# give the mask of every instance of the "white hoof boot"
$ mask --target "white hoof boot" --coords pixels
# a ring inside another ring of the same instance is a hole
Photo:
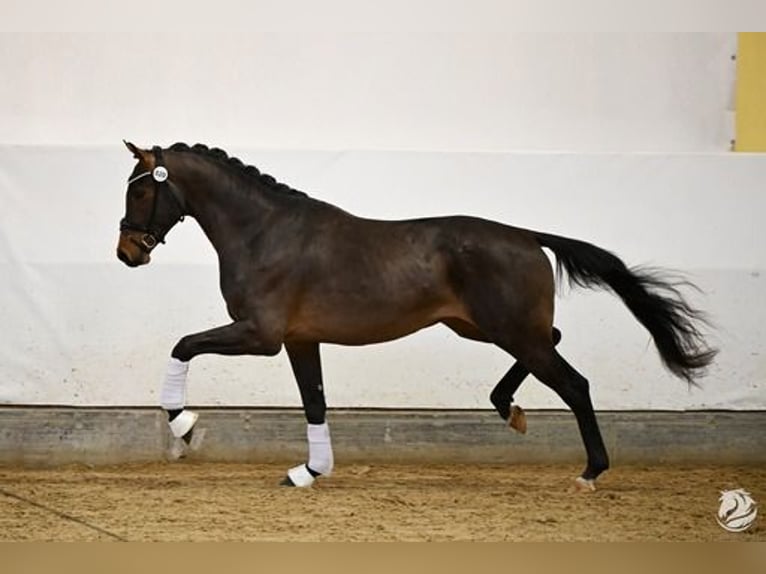
[[[285,485],[305,488],[311,486],[315,482],[315,478],[311,474],[305,464],[300,465],[292,468],[287,471],[287,479],[282,483]]]
[[[198,414],[184,409],[176,418],[169,422],[170,429],[174,437],[179,438],[183,437],[192,430],[198,419]]]
[[[596,491],[595,480],[593,479],[586,479],[581,476],[575,479],[575,485],[578,491],[587,493]]]
[[[206,433],[206,429],[194,428],[198,419],[198,414],[190,411],[183,411],[174,420],[169,422],[170,429],[174,437],[173,443],[170,448],[168,455],[170,460],[178,460],[185,457],[188,451],[197,451],[201,446]]]

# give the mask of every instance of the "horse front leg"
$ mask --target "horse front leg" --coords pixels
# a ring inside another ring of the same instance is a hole
[[[183,439],[186,444],[191,444],[194,430],[198,417],[197,413],[185,409],[189,363],[195,356],[208,353],[227,355],[242,355],[246,354],[274,356],[280,351],[282,344],[280,338],[273,333],[259,327],[255,321],[245,320],[182,337],[172,350],[160,396],[160,406],[167,411],[170,429],[174,437]]]
[[[322,377],[319,343],[292,343],[285,344],[292,369],[298,385],[307,422],[307,435],[309,451],[308,462],[290,469],[281,484],[287,486],[307,487],[312,485],[316,477],[322,475],[327,476],[331,474],[334,462],[329,430],[325,417],[326,407]]]

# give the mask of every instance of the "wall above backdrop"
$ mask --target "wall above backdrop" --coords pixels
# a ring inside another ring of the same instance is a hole
[[[339,31],[339,22],[330,11],[314,23],[293,20],[282,28],[260,13],[247,33],[186,35],[174,30],[155,33],[30,34],[0,36],[0,65],[4,79],[0,94],[0,143],[36,145],[111,145],[125,137],[148,142],[201,141],[221,145],[272,149],[460,151],[709,152],[729,150],[733,136],[733,110],[737,33],[513,33],[494,21],[480,25],[445,26],[433,20],[415,23],[406,20],[395,27]]]

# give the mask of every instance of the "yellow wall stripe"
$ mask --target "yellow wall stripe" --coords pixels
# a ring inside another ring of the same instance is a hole
[[[750,152],[766,152],[766,33],[760,32],[738,33],[737,73],[736,90],[736,128],[735,151]]]

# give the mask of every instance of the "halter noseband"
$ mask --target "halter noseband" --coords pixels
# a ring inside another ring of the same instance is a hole
[[[159,243],[165,243],[165,234],[179,221],[184,221],[185,202],[176,187],[170,184],[168,171],[163,162],[161,147],[156,146],[152,149],[155,160],[154,170],[141,173],[128,180],[128,186],[145,177],[151,175],[154,181],[154,194],[151,213],[146,225],[129,221],[126,216],[120,223],[120,231],[129,230],[143,232],[144,234],[139,241],[135,241],[142,250],[148,253]],[[179,210],[179,217],[166,230],[155,229],[155,219],[159,195],[163,191],[172,198]]]

